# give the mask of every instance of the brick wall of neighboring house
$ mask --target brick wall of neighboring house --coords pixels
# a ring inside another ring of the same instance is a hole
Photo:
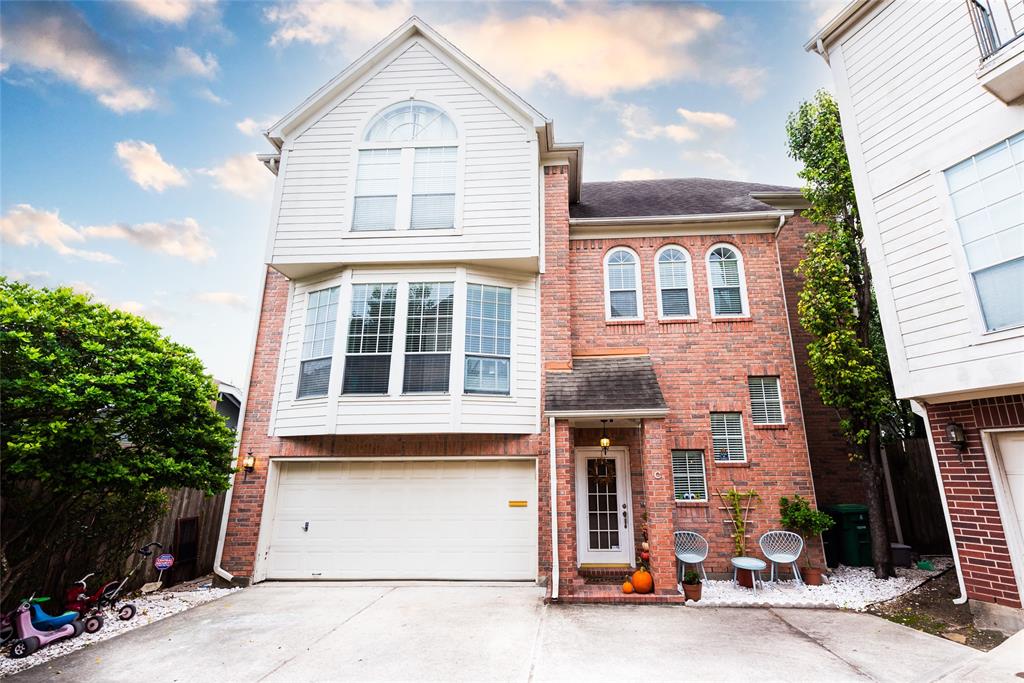
[[[804,280],[794,272],[804,255],[804,238],[811,232],[823,230],[822,226],[813,223],[799,213],[787,221],[778,238],[778,247],[790,325],[792,330],[799,383],[816,495],[820,506],[844,503],[866,503],[866,495],[857,465],[850,461],[848,443],[839,430],[837,412],[823,404],[814,382],[808,362],[807,346],[812,337],[800,326],[797,309],[799,294]]]
[[[1018,394],[999,397],[928,405],[927,412],[951,517],[969,599],[1021,609],[1022,597],[1018,592],[1004,530],[993,486],[994,473],[989,468],[980,430],[999,428],[1024,428],[1024,395]],[[962,424],[969,444],[962,454],[947,440],[945,428],[950,421]]]
[[[797,494],[814,499],[779,266],[773,234],[574,240],[570,244],[573,303],[572,346],[574,354],[646,349],[652,359],[671,414],[665,419],[644,421],[643,472],[646,495],[645,504],[651,530],[652,558],[662,575],[660,590],[672,580],[671,531],[686,528],[704,534],[711,543],[707,571],[728,572],[733,553],[729,522],[715,493],[733,487],[756,490],[762,498],[751,509],[747,551],[757,555],[756,539],[767,530],[778,528],[778,497]],[[694,263],[696,321],[658,322],[655,283],[655,251],[667,243],[685,247]],[[751,317],[740,320],[712,320],[704,255],[717,242],[733,243],[742,254]],[[627,245],[640,256],[644,322],[605,322],[603,259],[609,248]],[[704,450],[710,500],[706,503],[677,503],[673,500],[670,458],[671,449]],[[711,411],[741,411],[748,459],[746,463],[716,463],[711,456]],[[747,376],[772,375],[780,377],[785,419],[784,426],[754,426],[751,421]],[[820,546],[810,549],[820,563]]]

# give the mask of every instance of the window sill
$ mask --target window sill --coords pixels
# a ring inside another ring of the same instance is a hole
[[[657,321],[662,325],[685,325],[696,324],[700,321],[696,318],[661,318]]]
[[[297,396],[292,400],[297,401],[307,402],[305,401],[329,400],[329,396],[327,394],[319,396],[311,396],[297,397]]]
[[[733,317],[723,316],[716,316],[712,318],[712,324],[741,322],[751,322],[754,320],[749,316],[737,316]]]
[[[674,501],[676,507],[709,507],[709,501],[696,501],[678,500]]]
[[[515,398],[509,394],[491,394],[485,393],[465,392],[462,397],[467,398],[492,399],[509,400]]]
[[[606,319],[606,325],[609,326],[636,325],[645,325],[646,323],[644,319],[641,318],[637,319]]]
[[[779,430],[789,430],[789,423],[781,423],[779,424],[754,424],[753,427],[756,430],[764,430],[768,431]]]
[[[735,461],[731,462],[719,461],[714,461],[714,467],[733,468],[749,468],[752,464],[748,461]]]
[[[438,229],[414,229],[364,230],[358,231],[348,230],[343,233],[343,239],[388,238],[423,236],[457,236],[462,234],[461,228],[440,228]]]

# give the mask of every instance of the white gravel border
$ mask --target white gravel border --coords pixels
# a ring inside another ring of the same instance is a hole
[[[221,598],[240,589],[236,588],[213,588],[206,584],[190,589],[183,590],[178,586],[146,595],[142,595],[126,601],[136,605],[138,611],[131,620],[123,621],[108,610],[104,615],[104,626],[94,634],[84,633],[78,637],[58,641],[23,659],[10,659],[7,646],[0,649],[0,679],[24,670],[39,665],[72,652],[147,625],[202,604]]]
[[[730,580],[710,580],[703,582],[702,599],[698,602],[688,601],[686,606],[703,607],[787,607],[847,609],[862,611],[872,604],[889,600],[911,591],[929,579],[952,566],[952,559],[947,557],[930,558],[934,566],[932,571],[910,568],[896,568],[897,578],[876,579],[872,567],[838,567],[827,576],[827,583],[821,586],[805,586],[790,580],[766,582],[755,591],[736,585]],[[762,572],[762,578],[767,579],[770,569]],[[783,570],[785,576],[790,576],[788,568]]]

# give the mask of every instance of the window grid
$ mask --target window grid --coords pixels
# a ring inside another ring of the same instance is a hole
[[[429,147],[415,149],[412,194],[412,203],[410,229],[427,229],[454,228],[454,223],[457,156],[457,147]]]
[[[637,262],[635,256],[629,251],[622,249],[617,249],[612,252],[608,258],[606,265],[609,313],[611,318],[639,318],[640,304],[638,294]]]
[[[783,417],[779,381],[778,377],[765,376],[767,377],[748,377],[748,384],[752,409],[751,415],[753,424],[783,424]]]
[[[352,306],[350,315],[342,393],[356,393],[387,394],[389,387],[389,377],[393,344],[397,287],[396,283],[378,283],[374,284],[354,284],[352,290]]]
[[[404,393],[448,392],[453,318],[454,282],[415,282],[409,284],[409,297],[406,330]]]
[[[359,231],[394,230],[395,226],[401,171],[401,149],[372,149],[359,151],[354,203],[352,230]]]
[[[467,287],[467,302],[465,348],[465,388],[466,393],[510,394],[511,316],[511,288],[469,283]]]
[[[716,462],[741,462],[746,460],[746,456],[742,426],[741,413],[722,413],[711,413],[712,438],[714,458]]]
[[[993,330],[1024,324],[1024,289],[1019,285],[1024,279],[1024,133],[1020,133],[948,169],[945,176],[950,193],[955,221],[987,329]]]
[[[737,253],[731,248],[724,246],[720,246],[711,251],[708,257],[708,266],[711,280],[713,313],[717,315],[743,315],[742,287],[739,260]]]
[[[695,450],[672,450],[672,470],[675,501],[707,502],[708,498],[707,494],[706,475],[703,451]]]
[[[298,398],[327,396],[331,364],[336,326],[338,301],[340,288],[337,286],[308,293],[306,315],[297,393]]]
[[[663,250],[658,257],[658,280],[661,311],[663,317],[687,317],[691,315],[689,296],[690,281],[688,257],[684,251],[678,248],[672,247]]]

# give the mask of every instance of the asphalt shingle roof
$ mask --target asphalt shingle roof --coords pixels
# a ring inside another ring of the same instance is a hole
[[[574,359],[572,372],[547,372],[546,377],[546,410],[551,411],[631,410],[638,409],[666,409],[667,405],[663,396],[650,358],[646,356],[631,357]]]
[[[582,184],[580,202],[570,205],[570,218],[596,218],[687,215],[767,211],[773,208],[750,197],[750,193],[799,191],[792,187],[702,178],[680,178],[631,181],[591,182]]]

